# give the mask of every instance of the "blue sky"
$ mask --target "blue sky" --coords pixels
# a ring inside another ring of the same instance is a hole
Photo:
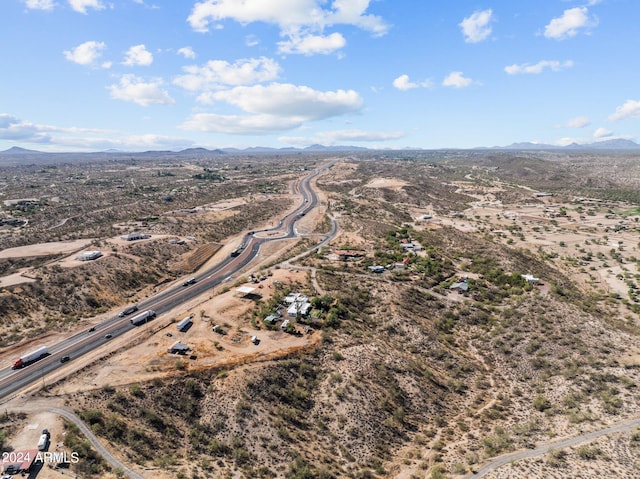
[[[616,138],[640,139],[640,69],[637,64],[640,3],[636,0],[459,0],[443,1],[386,0],[3,0],[0,9],[0,150],[16,146],[47,151],[143,150],[264,146],[353,145],[374,148],[467,148],[527,141],[556,144],[585,143]]]

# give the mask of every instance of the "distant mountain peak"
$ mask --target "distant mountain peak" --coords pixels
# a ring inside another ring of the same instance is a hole
[[[15,146],[0,152],[0,153],[5,154],[32,154],[43,153],[36,150],[31,150]]]

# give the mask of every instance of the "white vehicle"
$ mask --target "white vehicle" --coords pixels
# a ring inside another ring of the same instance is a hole
[[[13,364],[12,369],[18,369],[23,367],[30,363],[36,361],[49,354],[47,346],[43,346],[18,358]]]
[[[130,320],[131,324],[136,325],[136,326],[145,323],[150,320],[154,318],[156,315],[155,311],[151,310],[146,310],[131,318]]]
[[[47,434],[42,434],[38,442],[37,447],[39,451],[43,451],[47,449],[49,444],[49,435]]]

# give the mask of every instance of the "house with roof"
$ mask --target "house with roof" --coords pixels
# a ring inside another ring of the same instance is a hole
[[[466,280],[465,281],[457,282],[454,283],[449,286],[449,289],[453,291],[457,291],[458,293],[463,294],[467,293],[469,289],[469,285]]]

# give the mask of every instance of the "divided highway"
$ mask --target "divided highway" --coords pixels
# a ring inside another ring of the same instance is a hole
[[[311,180],[333,165],[329,163],[298,181],[297,188],[303,200],[300,205],[281,220],[276,228],[249,232],[243,238],[241,250],[237,256],[226,258],[218,264],[195,277],[196,281],[193,285],[172,287],[138,304],[140,311],[151,309],[160,315],[224,282],[251,262],[257,255],[263,243],[296,237],[295,222],[315,207],[318,201],[317,196],[311,187]],[[115,338],[136,328],[130,322],[130,316],[121,317],[115,316],[107,319],[95,327],[76,334],[54,345],[49,346],[49,356],[18,370],[7,368],[0,370],[0,400],[29,385],[41,381],[45,384],[46,376],[63,365],[59,360],[66,355],[73,360],[101,346]],[[275,238],[255,237],[259,232],[278,232],[283,233]],[[335,226],[329,235],[334,236]]]

